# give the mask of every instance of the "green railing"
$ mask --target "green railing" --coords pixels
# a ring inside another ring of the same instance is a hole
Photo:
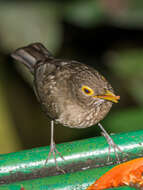
[[[6,154],[0,156],[0,190],[20,190],[22,186],[26,190],[32,190],[30,189],[39,190],[84,190],[98,178],[103,174],[110,169],[116,164],[116,160],[115,155],[113,150],[111,150],[110,158],[110,162],[107,162],[108,154],[108,149],[109,147],[104,137],[99,137],[95,138],[91,138],[83,140],[60,144],[57,145],[57,149],[61,152],[65,159],[65,162],[57,155],[58,166],[62,167],[66,171],[66,175],[61,173],[56,170],[54,160],[52,156],[45,167],[45,161],[47,157],[49,151],[49,147],[44,147],[13,153]],[[122,160],[130,160],[139,157],[143,156],[143,129],[142,131],[138,131],[120,134],[116,135],[112,135],[112,138],[117,145],[126,153],[128,153],[128,157],[124,154],[120,155]],[[132,189],[134,188],[128,187],[120,187],[119,189]]]

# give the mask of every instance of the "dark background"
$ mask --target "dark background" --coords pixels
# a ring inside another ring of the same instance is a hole
[[[0,5],[0,153],[6,153],[35,147],[48,145],[50,142],[50,121],[41,110],[41,108],[35,97],[32,87],[32,83],[31,76],[23,66],[13,61],[9,54],[15,49],[33,42],[41,42],[58,58],[64,58],[77,60],[85,63],[91,65],[103,74],[112,85],[115,90],[116,94],[121,96],[121,100],[118,104],[114,104],[110,112],[105,119],[101,122],[109,133],[115,133],[124,132],[142,129],[143,117],[143,2],[132,0],[95,0],[86,1],[82,0],[70,1],[50,1],[36,2],[32,1],[27,3],[22,1],[1,2]],[[100,130],[95,126],[85,129],[73,129],[57,125],[55,128],[55,139],[56,143],[64,142],[96,136],[100,136]]]

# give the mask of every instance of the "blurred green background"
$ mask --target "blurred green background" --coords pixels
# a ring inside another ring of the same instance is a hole
[[[32,88],[32,80],[31,76],[21,64],[14,62],[9,54],[15,49],[33,42],[41,42],[58,58],[64,58],[77,60],[83,62],[92,66],[102,73],[110,82],[115,90],[116,94],[121,96],[120,104],[115,104],[106,118],[101,122],[109,133],[116,133],[142,129],[143,127],[143,1],[129,0],[75,0],[71,1],[61,0],[45,1],[41,2],[33,1],[16,1],[0,2],[0,153],[7,153],[35,147],[48,145],[50,142],[50,121],[41,110],[39,103],[37,101]],[[57,125],[55,128],[55,139],[56,143],[71,141],[100,135],[99,127],[95,126],[85,129],[73,129]]]

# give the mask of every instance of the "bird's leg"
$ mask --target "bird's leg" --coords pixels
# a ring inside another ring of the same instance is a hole
[[[48,157],[45,162],[45,166],[46,165],[52,153],[54,158],[54,159],[56,166],[56,167],[58,171],[63,171],[61,172],[65,173],[65,171],[59,167],[57,161],[56,157],[56,153],[65,161],[64,157],[63,157],[59,151],[57,150],[56,145],[54,141],[54,122],[52,119],[51,124],[51,140],[50,147],[50,151],[48,155]]]
[[[108,161],[109,163],[110,160],[110,155],[112,146],[118,163],[120,163],[119,155],[118,155],[117,151],[118,151],[123,154],[124,154],[128,155],[120,149],[119,146],[116,145],[113,140],[107,132],[99,122],[98,125],[102,131],[101,134],[106,138],[107,142],[109,145]]]

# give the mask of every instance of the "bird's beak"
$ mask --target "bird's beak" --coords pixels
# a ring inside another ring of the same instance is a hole
[[[103,99],[111,101],[115,103],[118,103],[118,101],[120,98],[120,96],[116,96],[115,94],[108,90],[107,90],[105,94],[103,95],[97,95],[93,97]]]

